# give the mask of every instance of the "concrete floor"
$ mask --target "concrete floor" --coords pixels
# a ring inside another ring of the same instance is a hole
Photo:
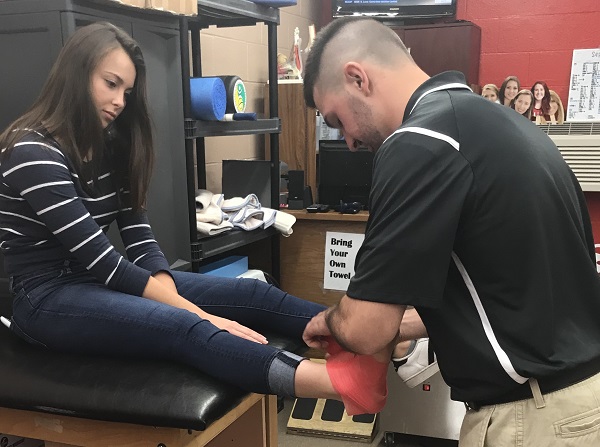
[[[386,445],[383,432],[377,432],[374,439],[371,443],[320,437],[291,434],[287,434],[286,430],[289,418],[294,402],[292,399],[286,399],[284,408],[278,415],[278,433],[279,437],[278,442],[278,447],[443,447],[456,446],[457,442],[415,436],[395,434],[389,445]]]

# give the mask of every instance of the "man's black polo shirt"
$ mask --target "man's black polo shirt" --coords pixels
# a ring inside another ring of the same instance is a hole
[[[459,72],[447,72],[427,80],[410,98],[402,126],[382,144],[375,157],[370,206],[371,213],[364,242],[356,260],[355,273],[347,292],[348,296],[363,300],[414,305],[425,323],[445,380],[451,386],[453,399],[467,401],[493,400],[517,388],[529,378],[550,377],[600,359],[600,283],[596,268],[592,233],[584,196],[574,176],[552,141],[529,120],[507,107],[487,101],[469,90]]]

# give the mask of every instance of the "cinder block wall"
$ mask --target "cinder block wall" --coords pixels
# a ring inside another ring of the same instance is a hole
[[[245,83],[249,100],[246,111],[251,112],[264,113],[264,91],[268,76],[267,43],[267,26],[261,23],[251,27],[221,28],[212,27],[201,32],[201,44],[203,76],[228,75],[239,75]],[[221,193],[221,179],[222,159],[264,159],[265,147],[265,136],[241,136],[239,137],[206,138],[206,158],[207,188],[216,193]],[[303,49],[308,41],[308,27],[312,24],[319,25],[321,6],[321,0],[298,0],[298,5],[281,8],[281,22],[278,28],[278,52],[289,56],[293,41],[294,27],[299,27]]]

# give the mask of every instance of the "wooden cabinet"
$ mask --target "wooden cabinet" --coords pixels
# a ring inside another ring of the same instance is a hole
[[[303,170],[305,174],[305,183],[312,188],[313,199],[316,199],[317,189],[316,154],[316,135],[315,124],[316,110],[306,106],[303,95],[303,85],[301,81],[281,81],[278,85],[279,108],[278,115],[281,120],[282,129],[279,138],[279,158],[288,165],[290,170]],[[265,113],[269,112],[269,90],[267,85],[265,92]]]
[[[469,85],[479,85],[479,66],[481,46],[481,29],[472,22],[458,21],[459,22],[422,25],[391,26],[410,50],[411,54],[415,61],[428,75],[432,76],[448,70],[456,70],[462,72],[465,76]]]

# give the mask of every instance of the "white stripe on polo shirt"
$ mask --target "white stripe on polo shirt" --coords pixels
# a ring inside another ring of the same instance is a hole
[[[385,139],[384,143],[390,138],[396,134],[402,132],[411,132],[420,134],[441,140],[446,142],[456,149],[458,151],[460,146],[458,142],[452,138],[444,134],[423,128],[415,127],[411,127],[403,128],[401,127]],[[417,99],[410,112],[409,115],[413,112],[418,103],[427,95],[439,91],[453,89],[462,89],[472,91],[469,87],[461,83],[449,83],[431,89],[425,92]]]
[[[424,128],[416,127],[407,127],[405,128],[401,128],[395,131],[390,137],[396,134],[406,132],[410,132],[419,134],[427,136],[441,140],[446,142],[459,152],[460,146],[458,142],[452,138],[444,134]]]
[[[464,84],[460,83],[451,83],[449,84],[445,84],[441,86],[436,87],[425,92],[417,99],[410,112],[409,115],[413,112],[418,103],[426,96],[429,94],[437,91],[453,89],[464,89],[472,91],[469,87]]]
[[[486,313],[476,289],[468,273],[456,253],[452,252],[452,257],[464,281],[476,307],[487,338],[491,345],[498,360],[502,367],[512,380],[520,384],[525,383],[528,379],[517,373],[508,356],[499,344]]]

